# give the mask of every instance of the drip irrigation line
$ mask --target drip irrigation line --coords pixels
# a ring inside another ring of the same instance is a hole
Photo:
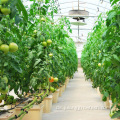
[[[0,111],[0,115],[1,115],[11,110],[16,109],[14,108],[16,107],[23,103],[25,101],[29,99],[29,96],[28,98],[24,98],[19,104],[15,105],[16,106],[14,107],[10,107],[12,108]],[[3,104],[5,105],[1,105],[0,107],[3,107],[8,104]],[[12,104],[11,103],[11,105],[12,105]]]
[[[4,110],[0,111],[0,115],[1,115],[9,111],[14,109],[18,106],[20,105],[27,100],[33,96],[31,95],[27,96],[29,97],[23,99],[19,99],[19,101],[22,101],[20,103],[16,105],[16,103],[14,107],[13,108],[11,103],[11,108],[9,109]],[[3,107],[8,104],[3,104],[5,105],[1,105],[0,107]],[[28,100],[28,102],[29,102],[29,101]]]
[[[20,118],[20,120],[22,120],[22,119],[28,112],[33,106],[33,105],[29,107]],[[48,93],[47,93],[43,96],[39,96],[41,97],[40,101],[36,101],[40,103],[44,100],[42,99],[48,96]]]
[[[18,116],[16,115],[8,120],[13,120],[18,118],[21,117],[20,119],[26,114],[28,113],[29,109],[33,106],[36,101],[37,103],[37,98],[39,97],[35,97],[33,101],[27,105],[22,108],[20,114],[19,112]],[[43,97],[41,98],[46,98],[44,97],[48,96],[49,90],[47,88],[47,91]],[[41,97],[44,93],[44,90],[42,93],[37,96]],[[42,99],[39,101],[42,102],[44,100]],[[26,109],[28,110],[25,110]]]

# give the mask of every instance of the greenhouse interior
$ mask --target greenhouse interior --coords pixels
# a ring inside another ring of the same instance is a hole
[[[0,0],[0,77],[0,120],[120,120],[120,0],[46,0]]]

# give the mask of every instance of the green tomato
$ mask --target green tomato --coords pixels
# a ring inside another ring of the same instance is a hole
[[[45,18],[42,17],[41,20],[43,22],[47,21],[45,19]]]
[[[9,46],[9,51],[12,52],[16,52],[18,49],[18,45],[15,43],[10,43]]]
[[[8,53],[9,51],[9,46],[5,44],[3,44],[0,46],[0,50],[4,52],[4,53]]]
[[[36,34],[37,34],[37,30],[34,30],[33,33]]]
[[[113,101],[115,103],[117,100],[115,97]]]
[[[8,79],[5,75],[2,79],[6,82],[4,83],[8,83]]]
[[[42,42],[42,44],[45,48],[47,46],[47,42]]]
[[[49,46],[52,42],[52,40],[50,39],[49,40],[48,38],[47,43]]]
[[[114,112],[111,112],[109,115],[111,118],[114,114]]]
[[[37,38],[37,34],[33,34],[32,36],[33,38]]]
[[[55,89],[52,87],[50,87],[50,91],[53,92],[54,92]]]
[[[53,54],[51,53],[50,52],[49,57],[53,57]]]
[[[24,32],[24,35],[26,35],[26,32]]]
[[[1,4],[4,4],[8,2],[8,0],[1,0]]]
[[[101,63],[98,63],[98,66],[101,67]]]
[[[1,12],[5,15],[9,15],[11,11],[9,8],[1,8]]]
[[[58,78],[56,76],[54,79],[54,82],[58,82]]]
[[[29,68],[29,65],[26,65],[27,68]]]

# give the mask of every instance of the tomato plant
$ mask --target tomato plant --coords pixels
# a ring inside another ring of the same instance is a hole
[[[0,94],[1,92],[0,99],[0,103],[3,99],[5,102],[5,104],[15,104],[16,100],[14,97],[9,95],[10,90],[14,90],[15,94],[20,98],[25,96],[28,93],[35,94],[39,93],[39,89],[45,89],[47,92],[44,97],[49,93],[49,91],[55,92],[57,88],[65,83],[66,77],[72,78],[74,73],[77,69],[77,63],[78,65],[77,57],[76,48],[73,40],[69,37],[69,32],[72,32],[70,25],[70,21],[65,17],[58,19],[58,23],[54,21],[54,13],[57,13],[57,8],[54,0],[45,0],[44,5],[42,0],[39,1],[31,0],[30,8],[26,9],[21,0],[15,0],[17,1],[11,0],[12,1],[6,0],[2,0],[0,4],[1,5],[0,12],[1,16],[0,17],[0,57],[1,55],[0,64]],[[37,101],[37,97],[31,102],[33,103]],[[47,16],[51,14],[51,18]],[[66,27],[67,30],[63,29]]]
[[[97,22],[96,20],[96,24],[93,29],[93,32],[89,33],[89,34],[86,45],[84,47],[84,51],[83,49],[81,60],[81,64],[86,75],[87,79],[89,79],[93,80],[93,87],[95,88],[99,87],[100,89],[100,91],[103,95],[103,101],[106,101],[109,96],[112,100],[114,104],[113,105],[113,106],[116,105],[118,109],[114,115],[112,114],[109,115],[113,118],[119,117],[120,116],[118,103],[120,100],[120,92],[119,94],[120,86],[120,42],[119,38],[120,34],[120,5],[115,5],[112,10],[108,11],[106,15],[108,15],[107,16],[106,20],[103,19],[103,15],[101,13],[99,16]],[[116,99],[116,102],[114,103],[114,99]]]

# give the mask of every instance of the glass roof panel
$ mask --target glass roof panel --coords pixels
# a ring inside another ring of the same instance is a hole
[[[85,42],[86,42],[88,33],[90,32],[95,24],[96,19],[97,21],[97,17],[100,13],[104,13],[110,10],[111,8],[110,1],[108,0],[91,0],[93,1],[87,0],[79,0],[79,9],[81,10],[85,10],[89,12],[89,17],[85,19],[85,23],[88,25],[80,26],[79,25],[79,29],[78,31],[78,26],[72,25],[71,26],[72,30],[72,34],[70,34],[70,35],[76,43],[76,45],[78,53],[78,57],[79,57],[82,55],[80,54],[84,44],[82,43]],[[69,10],[78,10],[78,0],[58,0],[59,8],[59,14],[55,17],[59,17],[59,15],[63,15],[70,18],[71,23],[74,20],[70,17],[69,16]]]

